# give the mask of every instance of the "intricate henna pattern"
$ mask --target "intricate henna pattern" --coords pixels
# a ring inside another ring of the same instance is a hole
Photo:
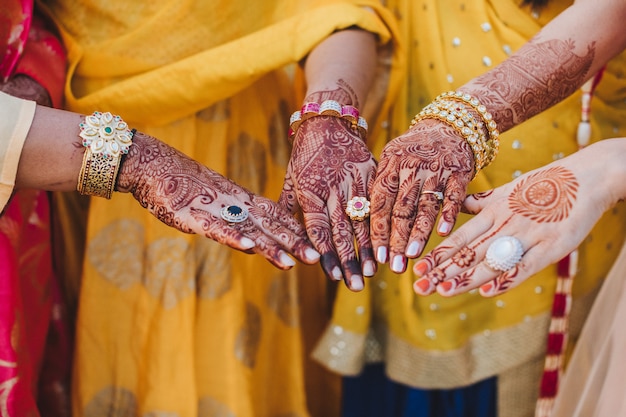
[[[535,37],[510,58],[491,71],[467,85],[462,89],[480,98],[481,102],[491,111],[502,132],[554,105],[573,93],[585,81],[595,54],[595,43],[590,44],[585,55],[579,56],[574,53],[575,47],[573,40],[561,40],[557,39],[542,41],[539,37]]]
[[[316,102],[321,103],[326,100],[334,100],[343,105],[351,105],[358,108],[360,104],[359,105],[358,97],[350,85],[342,79],[337,80],[338,87],[334,90],[318,91],[310,94],[305,98],[305,102]]]
[[[240,248],[239,240],[244,236],[254,242],[254,248],[245,251],[260,253],[276,265],[282,267],[281,255],[284,249],[303,259],[305,250],[310,246],[304,229],[289,212],[267,198],[256,195],[186,156],[175,149],[147,135],[138,132],[133,139],[134,144],[122,162],[116,185],[118,191],[132,193],[139,203],[164,223],[187,233],[198,233],[232,247]],[[246,221],[232,225],[227,224],[219,215],[221,208],[229,204],[233,204],[233,200],[249,211],[249,217]]]
[[[309,236],[315,242],[333,242],[339,255],[347,256],[354,251],[352,244],[354,238],[351,224],[343,211],[351,189],[362,190],[361,194],[365,194],[369,182],[375,171],[376,163],[363,141],[351,130],[346,121],[329,116],[320,116],[306,120],[300,127],[294,142],[293,154],[288,169],[288,175],[293,183],[299,205],[304,210]],[[332,228],[330,227],[328,215],[332,220]],[[332,250],[329,246],[323,252]],[[333,236],[328,235],[332,229]]]
[[[560,166],[556,166],[530,175],[519,182],[509,197],[509,208],[515,213],[522,215],[540,223],[549,222],[558,222],[567,218],[575,200],[578,187],[578,182],[572,172]]]
[[[443,190],[447,197],[452,197],[459,206],[465,196],[464,191],[473,174],[473,155],[466,141],[457,134],[455,130],[441,122],[433,120],[423,120],[403,135],[390,142],[383,151],[372,194],[372,240],[381,241],[391,235],[390,246],[393,252],[402,254],[415,220],[420,223],[414,227],[420,227],[421,239],[426,240],[437,214],[437,210],[425,210],[417,205],[422,187],[431,190]],[[447,192],[449,188],[463,190]],[[456,213],[448,213],[449,217],[455,217]],[[415,219],[419,209],[420,215]]]

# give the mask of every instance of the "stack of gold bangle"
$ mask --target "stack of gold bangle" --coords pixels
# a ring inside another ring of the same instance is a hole
[[[127,125],[119,116],[115,116],[110,113],[95,112],[91,115],[85,117],[85,121],[79,124],[80,130],[79,135],[82,139],[82,144],[85,148],[82,165],[78,179],[77,189],[80,194],[102,197],[110,199],[114,188],[121,161],[122,155],[128,153],[135,130],[129,130]]]
[[[495,159],[499,148],[499,132],[493,117],[477,99],[466,93],[451,91],[440,95],[411,120],[411,127],[421,120],[430,118],[442,121],[453,127],[469,144],[474,155],[475,168],[474,176]],[[471,110],[479,116],[481,120],[476,120]]]

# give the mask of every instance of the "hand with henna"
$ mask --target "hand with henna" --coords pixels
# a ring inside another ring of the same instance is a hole
[[[349,289],[360,292],[364,287],[364,277],[373,276],[377,267],[373,254],[369,232],[369,219],[351,220],[346,213],[348,202],[354,197],[369,198],[368,194],[376,169],[376,163],[366,144],[363,133],[353,129],[349,121],[342,117],[316,115],[303,121],[296,131],[280,203],[294,213],[297,208],[301,209],[309,238],[321,256],[321,265],[326,276],[335,281],[343,280]],[[305,60],[304,69],[307,85],[307,93],[304,101],[321,104],[326,100],[332,100],[343,106],[352,106],[362,111],[369,88],[374,78],[377,57],[376,40],[373,34],[359,29],[348,29],[335,32],[318,45]]]
[[[116,191],[132,193],[139,203],[167,225],[186,233],[196,233],[247,253],[258,253],[280,269],[288,269],[295,264],[288,254],[305,263],[312,264],[318,261],[320,256],[307,238],[305,229],[291,214],[277,203],[249,191],[153,137],[137,132],[134,136],[128,154],[123,156],[116,183]],[[85,151],[79,134],[81,130],[79,124],[85,121],[85,117],[76,113],[40,106],[36,106],[33,120],[22,147],[15,180],[15,189],[38,189],[52,191],[75,191]],[[248,211],[248,217],[239,222],[229,223],[221,217],[221,210],[228,206],[236,206]],[[21,105],[20,101],[0,93],[11,115]]]
[[[473,175],[474,163],[472,151],[466,141],[451,127],[437,120],[426,119],[417,123],[404,134],[388,143],[382,153],[371,194],[371,229],[372,241],[378,262],[383,263],[389,261],[392,271],[399,273],[404,272],[407,266],[407,258],[414,258],[421,255],[441,209],[441,217],[436,229],[440,235],[447,235],[451,230],[466,194],[466,188]],[[439,192],[444,197],[441,201],[434,192]]]
[[[623,19],[626,14],[626,2],[607,2],[604,8],[591,1],[579,1],[562,13],[543,28],[535,37],[507,59],[491,70],[459,87],[458,91],[474,97],[491,114],[501,134],[568,97],[588,79],[598,72],[606,62],[626,47],[626,34],[623,30]],[[431,232],[439,207],[431,191],[443,192],[441,219],[436,231],[444,237],[451,231],[472,172],[472,153],[469,147],[461,143],[462,137],[452,129],[428,120],[421,120],[414,128],[389,144],[380,159],[377,176],[372,193],[372,239],[378,262],[390,262],[392,271],[400,273],[406,269],[406,259],[419,256]],[[474,119],[478,120],[479,115],[474,113]]]
[[[297,206],[302,210],[309,238],[321,254],[321,265],[327,276],[336,281],[344,279],[347,286],[356,292],[364,288],[363,275],[370,276],[374,274],[375,265],[369,232],[369,219],[351,220],[345,211],[349,200],[353,197],[367,197],[376,169],[376,162],[358,132],[352,129],[346,120],[330,116],[318,116],[304,121],[295,135],[291,157],[280,202],[293,212]]]
[[[443,296],[452,296],[477,288],[483,296],[495,296],[511,289],[549,265],[555,263],[575,249],[583,240],[604,212],[626,196],[626,167],[623,162],[626,157],[626,138],[599,141],[570,156],[539,169],[529,172],[512,182],[485,193],[468,196],[464,203],[465,211],[476,215],[414,265],[413,271],[419,278],[414,285],[414,290],[421,295],[427,295],[436,291]],[[521,242],[523,253],[521,260],[510,269],[503,271],[484,261],[487,250],[494,240],[504,236],[512,236]]]
[[[136,133],[128,154],[124,158],[118,176],[117,191],[132,193],[136,200],[164,223],[183,232],[199,234],[241,251],[260,254],[279,269],[288,269],[296,264],[286,253],[291,253],[300,261],[310,264],[318,262],[319,255],[308,241],[304,227],[286,210],[269,199],[256,195],[186,156],[175,149],[145,134]],[[220,211],[227,206],[237,206],[250,213],[245,221],[230,224],[220,216]]]

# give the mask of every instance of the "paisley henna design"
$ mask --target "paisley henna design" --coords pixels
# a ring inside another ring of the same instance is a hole
[[[509,208],[515,213],[522,215],[540,223],[549,222],[559,222],[567,218],[575,200],[578,187],[578,182],[572,172],[560,166],[556,166],[530,175],[519,182],[509,196]]]
[[[315,246],[322,254],[322,265],[328,276],[337,266],[337,256],[341,261],[343,272],[350,275],[358,272],[351,266],[357,255],[354,246],[356,232],[359,244],[366,242],[370,246],[367,222],[352,223],[345,213],[347,202],[352,196],[366,196],[376,169],[376,162],[365,144],[345,120],[330,116],[316,116],[303,122],[296,135],[281,199],[289,204],[291,198],[288,194],[295,193],[298,204],[303,212],[308,235]],[[337,100],[336,95],[331,98]]]
[[[117,191],[132,193],[141,205],[146,208],[165,224],[186,233],[198,233],[224,244],[250,253],[255,252],[263,255],[272,263],[282,269],[290,267],[293,261],[286,260],[284,252],[289,252],[307,263],[318,261],[307,257],[306,251],[311,248],[304,229],[289,212],[267,198],[256,195],[186,156],[175,149],[147,135],[138,132],[133,139],[134,144],[123,158],[116,186]],[[246,221],[232,225],[227,224],[219,215],[221,208],[234,203],[248,210],[249,216]],[[246,238],[253,243],[247,243],[241,239]]]
[[[515,54],[491,71],[464,86],[463,90],[478,97],[493,115],[501,132],[509,129],[561,101],[573,93],[586,79],[595,54],[595,42],[588,45],[586,54],[580,57],[574,53],[575,46],[573,41],[556,39],[541,41],[540,36],[535,36]]]

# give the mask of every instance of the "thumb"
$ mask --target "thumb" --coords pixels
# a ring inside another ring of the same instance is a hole
[[[494,191],[493,189],[487,191],[468,195],[464,201],[462,207],[461,211],[468,214],[477,214],[481,211],[487,206],[488,206],[492,197]]]
[[[285,176],[283,187],[278,201],[278,204],[287,209],[290,213],[294,214],[298,207],[297,196],[295,190],[293,181],[291,176],[289,172]]]

